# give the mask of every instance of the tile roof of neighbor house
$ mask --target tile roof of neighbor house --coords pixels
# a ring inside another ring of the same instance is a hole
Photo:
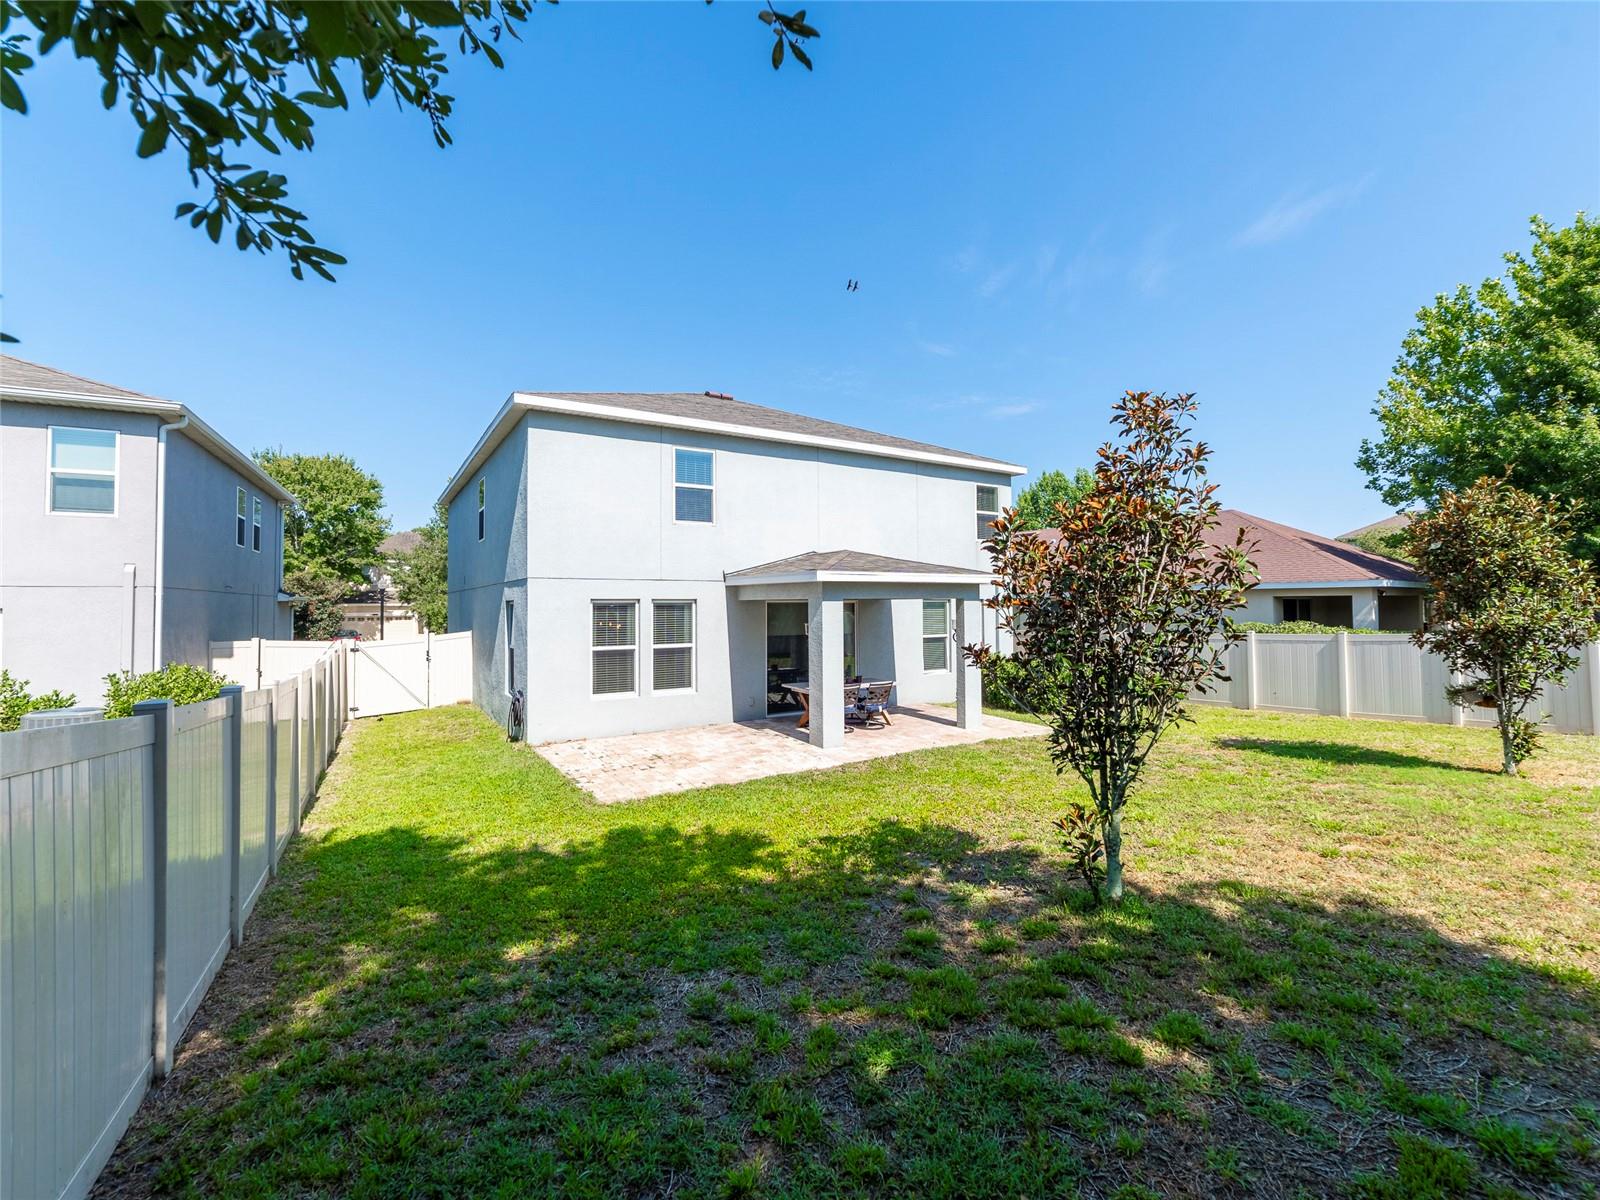
[[[990,573],[982,570],[914,561],[850,550],[831,550],[810,552],[727,573],[725,578],[730,581],[769,576],[816,574],[935,576],[971,576],[975,581],[989,578]]]
[[[520,391],[513,394],[447,486],[441,498],[447,503],[511,428],[519,408],[564,411],[603,419],[701,429],[738,436],[798,444],[836,444],[841,448],[905,459],[943,461],[1013,475],[1025,474],[1025,468],[998,459],[742,401],[719,393],[557,392]]]
[[[1411,514],[1405,513],[1399,513],[1338,535],[1338,540],[1350,539],[1371,532],[1401,530],[1409,526],[1413,518]]]
[[[188,418],[187,433],[214,454],[229,463],[276,499],[292,503],[296,498],[259,467],[252,458],[227,441],[185,405],[79,376],[10,355],[0,355],[0,394],[9,400],[121,411],[141,412],[174,419]]]
[[[1233,546],[1241,526],[1247,530],[1246,538],[1257,543],[1252,559],[1260,577],[1260,585],[1269,586],[1275,583],[1379,583],[1421,586],[1424,580],[1410,565],[1339,541],[1260,518],[1236,509],[1225,509],[1220,512],[1221,522],[1208,536],[1208,541],[1215,546]]]

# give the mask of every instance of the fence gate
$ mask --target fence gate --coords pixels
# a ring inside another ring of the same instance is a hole
[[[352,718],[430,708],[430,638],[416,639],[364,641],[354,644],[350,658],[350,709]]]

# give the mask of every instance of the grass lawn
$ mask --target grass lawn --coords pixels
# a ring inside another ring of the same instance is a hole
[[[1052,775],[1040,741],[1001,741],[601,808],[474,710],[459,708],[364,721],[352,730],[307,826],[201,1011],[172,1078],[148,1100],[99,1185],[102,1194],[434,1196],[1349,1196],[1379,1198],[1596,1196],[1600,1157],[1600,739],[1552,737],[1523,780],[1500,779],[1493,732],[1204,709],[1165,741],[1127,823],[1132,895],[1118,911],[1090,911],[1056,856],[1047,823],[1074,787]]]

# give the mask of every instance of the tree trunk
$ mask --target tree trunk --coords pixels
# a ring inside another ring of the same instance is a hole
[[[1121,819],[1120,805],[1115,805],[1104,823],[1104,832],[1106,867],[1106,891],[1108,899],[1113,903],[1120,903],[1123,896],[1123,874],[1121,856],[1121,846],[1122,842],[1120,825]]]
[[[1507,776],[1518,776],[1517,764],[1513,751],[1512,717],[1504,700],[1497,695],[1497,707],[1499,730],[1502,740],[1503,764],[1503,773]]]

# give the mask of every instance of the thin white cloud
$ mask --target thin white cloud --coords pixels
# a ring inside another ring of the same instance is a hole
[[[1039,411],[1046,406],[1043,402],[1009,397],[980,394],[969,394],[934,403],[933,408],[944,410],[963,409],[981,410],[984,416],[1001,419],[1017,417]]]
[[[928,354],[943,357],[953,357],[956,353],[955,348],[945,343],[934,342],[921,339],[917,339],[915,343],[919,349]]]
[[[1370,174],[1357,181],[1329,187],[1308,196],[1295,192],[1284,195],[1231,240],[1234,248],[1271,244],[1287,238],[1303,230],[1325,213],[1353,200],[1365,190],[1371,178]]]
[[[1166,282],[1174,266],[1166,248],[1173,232],[1170,226],[1153,232],[1146,237],[1138,259],[1131,265],[1130,278],[1136,289],[1146,296],[1158,296],[1164,294]]]
[[[987,410],[989,416],[999,418],[1009,418],[1029,414],[1039,410],[1042,406],[1036,402],[1023,402],[995,406]]]
[[[1017,264],[1013,262],[989,271],[979,285],[978,294],[985,298],[990,298],[1000,293],[1011,283],[1018,270]]]

